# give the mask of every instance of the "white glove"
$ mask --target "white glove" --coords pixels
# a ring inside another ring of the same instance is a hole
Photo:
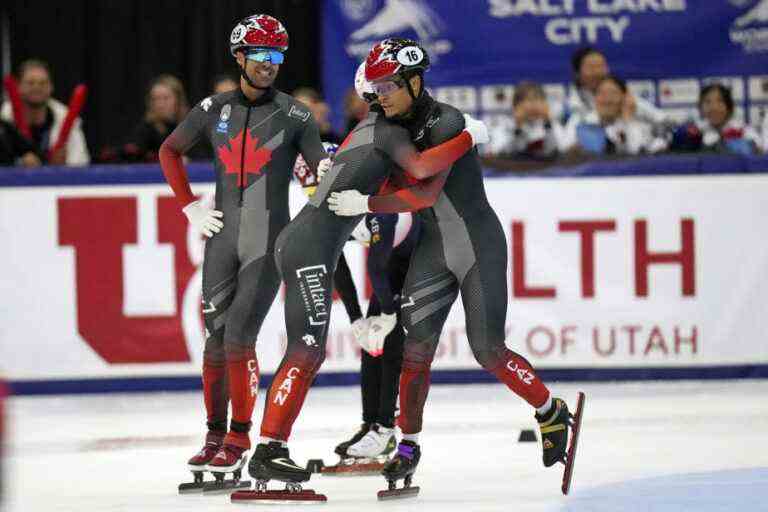
[[[318,183],[323,179],[328,170],[330,170],[333,164],[331,158],[325,158],[318,163],[317,170],[317,177]]]
[[[360,345],[362,349],[368,352],[370,348],[369,346],[368,329],[369,325],[367,319],[361,318],[352,323],[351,327],[353,336],[356,342]]]
[[[364,195],[356,190],[352,189],[339,192],[332,192],[327,201],[329,205],[329,209],[340,216],[354,216],[364,214],[370,212],[368,205],[368,195]]]
[[[224,226],[223,222],[219,219],[223,217],[223,212],[206,207],[199,200],[191,203],[183,208],[183,212],[194,229],[203,234],[208,238],[212,237],[215,233],[219,233]]]
[[[464,130],[469,133],[473,141],[473,145],[489,143],[490,139],[487,126],[484,122],[473,118],[469,114],[464,114],[465,124]]]
[[[397,323],[396,313],[391,315],[383,314],[377,316],[373,316],[368,319],[368,344],[370,348],[369,353],[375,357],[380,356],[383,352],[383,348],[386,336],[396,327]]]
[[[367,219],[363,218],[354,229],[351,235],[356,241],[365,247],[370,247],[371,233],[366,224],[366,220]]]

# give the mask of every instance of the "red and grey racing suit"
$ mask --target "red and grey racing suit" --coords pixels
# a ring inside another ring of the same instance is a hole
[[[273,255],[277,235],[289,222],[288,188],[297,154],[301,153],[311,169],[315,169],[326,154],[321,143],[318,128],[307,107],[282,92],[270,89],[253,102],[239,89],[204,99],[169,136],[160,149],[160,160],[165,176],[183,207],[194,200],[181,156],[202,137],[208,138],[214,150],[214,167],[216,175],[215,209],[223,212],[224,229],[206,241],[203,268],[203,309],[206,334],[203,369],[203,385],[209,430],[226,430],[228,399],[232,402],[232,430],[240,433],[248,431],[257,392],[259,375],[255,344],[262,323],[277,294],[280,282]]]

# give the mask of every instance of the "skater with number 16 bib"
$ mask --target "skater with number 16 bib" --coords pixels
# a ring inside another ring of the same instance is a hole
[[[339,192],[332,198],[340,215],[356,215],[368,212],[394,212],[418,210],[421,232],[405,281],[401,313],[406,333],[400,389],[401,414],[398,422],[404,437],[396,454],[382,472],[389,483],[389,490],[379,492],[379,499],[412,496],[418,493],[418,488],[409,486],[421,456],[419,441],[423,411],[430,384],[430,369],[443,327],[453,303],[461,293],[466,319],[466,331],[474,356],[482,366],[532,406],[542,434],[544,465],[551,466],[558,462],[571,462],[573,450],[566,456],[568,436],[573,419],[564,400],[553,397],[525,358],[507,348],[504,342],[507,299],[507,244],[500,222],[487,200],[477,152],[473,150],[461,157],[451,166],[446,165],[429,183],[422,183],[391,194],[368,197],[355,190]],[[408,130],[416,147],[423,151],[455,136],[464,127],[464,117],[455,108],[432,99],[425,89],[424,72],[429,68],[429,58],[425,49],[413,40],[390,38],[376,45],[366,59],[366,79],[370,81],[387,118]],[[581,395],[573,432],[576,440],[582,400]],[[396,489],[397,480],[405,480],[405,489]]]

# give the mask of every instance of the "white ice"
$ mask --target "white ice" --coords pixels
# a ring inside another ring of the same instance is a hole
[[[768,510],[768,381],[723,381],[715,382],[552,384],[555,393],[573,402],[577,389],[587,392],[587,405],[571,496],[560,494],[561,469],[543,468],[539,443],[517,443],[519,429],[535,427],[530,408],[500,385],[433,386],[428,400],[422,437],[423,457],[413,485],[421,486],[421,495],[414,500],[378,503],[375,492],[385,486],[381,477],[334,478],[314,475],[310,487],[328,496],[328,503],[317,507],[330,511],[536,511],[709,511]],[[177,484],[190,478],[184,463],[201,445],[203,428],[200,393],[169,393],[71,397],[15,398],[10,401],[10,449],[6,473],[8,501],[3,512],[98,511],[216,512],[251,506],[257,510],[293,510],[294,506],[232,505],[226,496],[177,495]],[[347,387],[313,389],[296,424],[290,446],[293,459],[324,458],[327,464],[333,462],[332,447],[356,430],[359,420],[359,389]],[[264,404],[257,405],[256,430]]]

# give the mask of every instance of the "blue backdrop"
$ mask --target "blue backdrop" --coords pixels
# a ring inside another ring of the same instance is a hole
[[[633,81],[634,92],[679,115],[694,108],[702,82],[715,77],[731,85],[742,117],[756,123],[768,105],[768,0],[323,0],[323,87],[334,111],[334,125],[341,126],[343,97],[352,85],[355,68],[376,41],[391,36],[416,38],[426,46],[435,62],[427,77],[428,84],[441,99],[467,111],[483,114],[505,109],[514,84],[525,77],[549,84],[548,92],[555,99],[565,93],[571,79],[570,54],[582,45],[594,45],[603,50],[614,73]]]

